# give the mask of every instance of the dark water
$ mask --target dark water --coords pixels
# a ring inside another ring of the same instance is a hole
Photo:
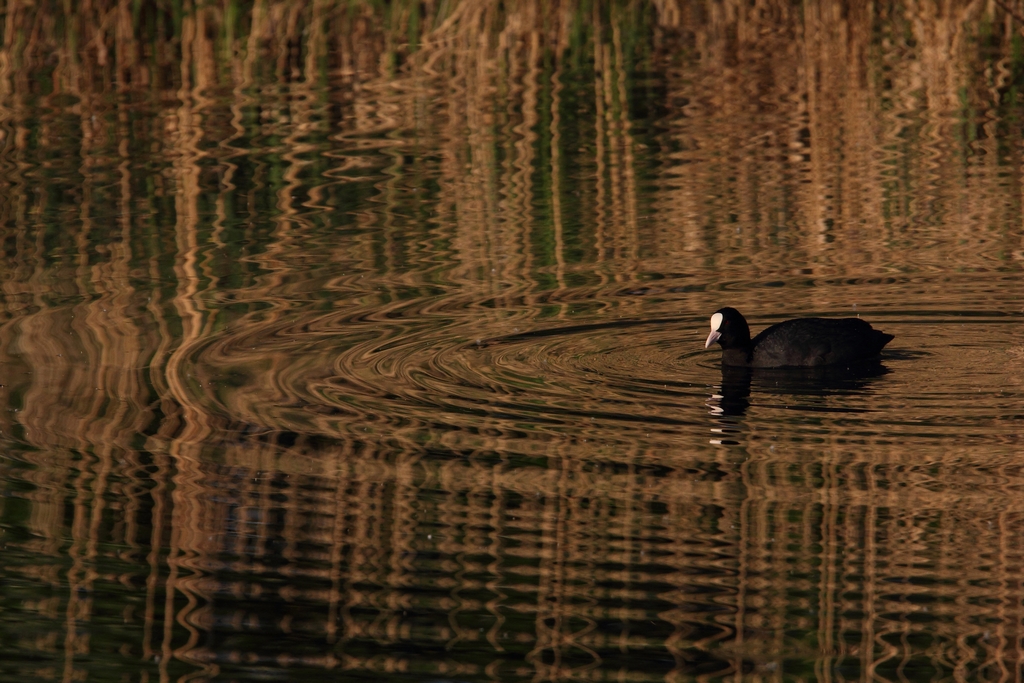
[[[412,12],[282,4],[244,10],[243,27],[218,7],[171,14],[111,10],[108,34],[85,13],[60,17],[83,38],[71,43],[42,15],[23,9],[5,14],[9,35],[35,36],[4,47],[0,224],[0,680],[514,680],[1003,681],[1021,678],[1024,497],[1024,282],[1019,27],[1005,10],[876,5],[868,9],[723,2],[698,9],[663,3],[627,7],[464,4]],[[859,316],[896,337],[878,361],[854,369],[722,371],[719,352],[703,350],[710,313],[726,304],[743,310],[755,330],[798,315]]]

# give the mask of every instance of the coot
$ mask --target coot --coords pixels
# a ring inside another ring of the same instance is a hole
[[[748,325],[744,317],[735,308],[727,307],[717,310],[710,319],[711,330],[704,348],[708,348],[717,341],[723,348],[722,365],[754,367],[815,366],[854,362],[876,356],[894,336],[874,329],[869,323],[857,318],[834,319],[816,318],[793,319],[770,326],[751,339]]]

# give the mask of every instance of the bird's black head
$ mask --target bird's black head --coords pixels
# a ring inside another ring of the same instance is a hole
[[[711,332],[706,341],[705,348],[709,348],[715,342],[719,343],[725,350],[737,348],[744,348],[750,344],[750,333],[748,325],[744,317],[736,309],[729,307],[724,307],[715,312],[710,319]]]

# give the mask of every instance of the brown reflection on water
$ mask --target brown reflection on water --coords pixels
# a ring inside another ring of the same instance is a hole
[[[686,239],[678,241],[676,229],[662,231],[656,248],[668,268],[695,251],[713,258],[738,251],[744,258],[718,264],[727,276],[751,277],[748,273],[790,275],[796,262],[815,277],[942,268],[937,258],[953,257],[972,268],[1000,267],[985,244],[996,238],[1019,261],[1019,233],[997,237],[990,226],[1015,224],[1018,211],[1000,189],[1008,166],[1019,169],[1019,150],[1000,149],[996,125],[1014,125],[1005,120],[977,129],[969,120],[969,106],[980,107],[995,117],[1010,74],[978,73],[969,60],[972,28],[922,10],[909,26],[900,23],[895,6],[877,7],[878,17],[862,14],[868,6],[851,7],[840,14],[838,5],[811,3],[802,23],[770,18],[745,32],[741,18],[736,29],[744,39],[711,43],[698,64],[684,63],[668,71],[669,96],[685,115],[671,122],[678,150],[662,196]],[[903,27],[914,32],[913,45],[904,44],[897,34]],[[967,106],[961,87],[975,88]],[[731,240],[722,223],[736,227]],[[795,233],[784,226],[805,226]],[[970,17],[976,6],[961,10]]]
[[[258,591],[262,576],[290,577],[296,587],[270,628],[287,633],[335,633],[335,622],[349,644],[435,643],[457,652],[459,643],[488,642],[500,671],[513,673],[513,654],[523,652],[541,677],[559,677],[560,666],[574,668],[613,659],[621,646],[639,652],[665,644],[682,675],[709,652],[738,670],[750,663],[771,668],[779,656],[819,658],[822,667],[859,662],[862,671],[919,663],[914,637],[931,641],[936,660],[957,662],[962,641],[978,641],[983,664],[1017,659],[1020,611],[1014,587],[1018,506],[1000,497],[1001,513],[992,515],[989,494],[935,491],[922,496],[904,494],[944,480],[944,472],[926,476],[908,463],[872,464],[839,452],[821,464],[762,457],[743,463],[720,462],[725,476],[714,482],[678,473],[665,477],[614,471],[569,457],[544,472],[507,470],[491,458],[442,462],[398,457],[394,463],[356,453],[272,449],[258,454],[248,447],[225,451],[225,465],[206,473],[213,489],[236,496],[251,524],[212,517],[202,531],[215,542],[200,549],[205,557],[224,553],[237,558],[230,569],[250,578],[235,587],[211,584],[211,593]],[[277,486],[238,483],[253,472],[275,472]],[[264,524],[276,514],[277,551],[267,551]],[[374,666],[415,668],[415,655]],[[792,637],[801,631],[820,634],[817,648]],[[535,614],[532,628],[507,620],[515,614]],[[995,583],[984,587],[971,578],[979,569]],[[650,605],[623,610],[631,595]],[[671,626],[649,636],[651,619]],[[246,618],[268,618],[257,605]],[[319,610],[296,612],[301,604],[320,605]],[[993,622],[994,606],[1006,616]]]
[[[162,10],[119,3],[61,10],[75,42],[32,7],[10,7],[0,62],[2,272],[0,466],[5,563],[6,664],[22,678],[42,660],[64,679],[147,665],[162,679],[243,675],[258,667],[473,679],[603,677],[1002,679],[1020,667],[1020,257],[1019,105],[1005,104],[1017,76],[1012,15],[990,24],[985,53],[965,21],[981,20],[981,4],[863,6],[658,2],[642,7],[475,3],[376,9],[285,2],[257,4],[241,24],[220,6],[191,7],[176,24]],[[903,355],[886,356],[891,369],[851,389],[783,390],[755,383],[742,410],[723,416],[710,411],[723,377],[694,332],[722,302],[744,306],[758,326],[802,311],[847,315],[854,305],[898,334]]]

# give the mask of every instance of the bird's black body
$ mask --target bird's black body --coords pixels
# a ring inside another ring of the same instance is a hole
[[[722,365],[760,368],[775,367],[812,367],[855,362],[877,356],[881,350],[895,336],[873,329],[869,323],[857,318],[834,319],[818,318],[793,319],[768,327],[752,339],[745,318],[735,309],[726,306],[712,315],[712,331],[706,343],[706,347],[717,341],[723,348]]]

